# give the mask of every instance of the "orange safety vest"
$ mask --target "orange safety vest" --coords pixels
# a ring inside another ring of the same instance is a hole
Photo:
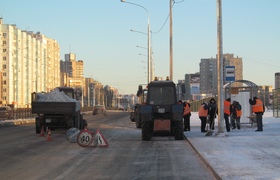
[[[230,115],[230,102],[228,101],[224,101],[224,113],[228,115]]]
[[[204,109],[204,105],[201,105],[198,112],[199,117],[207,117],[208,113],[208,109]]]
[[[260,99],[256,99],[256,104],[252,106],[252,110],[254,113],[257,112],[263,112],[264,111],[263,108],[263,104],[261,100]]]
[[[240,110],[236,109],[237,117],[241,117],[242,113],[242,110]]]
[[[184,111],[183,116],[184,116],[190,113],[191,111],[191,110],[188,104],[186,102],[186,106],[184,107]]]

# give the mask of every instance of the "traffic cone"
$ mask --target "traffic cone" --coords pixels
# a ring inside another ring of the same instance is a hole
[[[44,133],[44,126],[42,126],[41,130],[40,137],[44,137],[45,136]]]
[[[51,130],[49,128],[48,131],[47,141],[52,141],[53,140],[51,134]]]

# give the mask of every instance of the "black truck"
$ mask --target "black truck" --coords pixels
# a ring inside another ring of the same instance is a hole
[[[74,88],[69,87],[58,87],[54,89],[60,93],[52,93],[54,92],[46,93],[35,93],[37,92],[32,93],[32,97],[31,110],[33,114],[37,114],[35,122],[35,130],[38,135],[43,127],[45,132],[47,128],[53,129],[70,128],[75,127],[79,129],[83,129],[87,123],[84,119],[80,111],[80,101],[75,100],[76,96]],[[41,98],[48,95],[48,99],[43,99]],[[63,93],[63,98],[67,100],[62,100],[61,93]],[[49,97],[53,97],[51,101]],[[56,95],[59,94],[59,97]]]
[[[158,80],[148,83],[146,102],[140,105],[140,114],[142,134],[142,140],[150,141],[153,136],[160,134],[165,134],[170,135],[175,137],[175,140],[184,140],[183,121],[183,108],[182,104],[178,104],[176,93],[176,87],[174,82],[169,80],[163,81],[156,81]]]

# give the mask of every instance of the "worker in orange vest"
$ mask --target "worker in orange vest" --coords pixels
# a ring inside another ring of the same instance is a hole
[[[237,126],[237,129],[240,129],[240,120],[242,113],[242,107],[238,101],[233,101],[233,104],[231,105],[232,107],[232,114],[231,119],[232,129],[236,129]]]
[[[231,106],[231,98],[227,98],[224,102],[224,116],[226,127],[227,132],[230,132],[230,128],[229,117],[230,116],[232,111]]]
[[[254,131],[263,131],[263,125],[262,118],[263,114],[265,111],[265,107],[263,103],[259,98],[255,97],[252,99],[254,100],[250,99],[249,100],[249,104],[252,105],[252,110],[254,114],[255,112],[256,116],[257,126],[257,130]]]
[[[198,114],[201,121],[201,132],[208,132],[205,130],[206,124],[208,113],[208,106],[206,102],[205,102],[203,103],[202,103],[198,111]]]
[[[190,103],[186,102],[183,103],[184,112],[183,110],[184,125],[184,131],[190,131],[190,121],[191,111],[190,107],[191,107]]]

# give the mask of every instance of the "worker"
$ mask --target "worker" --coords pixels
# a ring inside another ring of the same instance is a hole
[[[198,111],[198,114],[201,121],[201,132],[208,132],[205,130],[206,124],[208,113],[208,106],[206,102],[205,102],[203,103],[202,103]]]
[[[249,104],[252,105],[252,112],[256,114],[257,128],[258,129],[254,131],[263,131],[263,126],[262,117],[265,110],[264,104],[263,103],[259,98],[255,97],[252,99],[254,100],[250,99],[249,100]]]
[[[231,107],[231,98],[227,98],[224,102],[224,116],[226,127],[227,132],[230,132],[230,128],[229,117],[231,114],[231,110],[232,112]]]
[[[186,102],[184,102],[183,105],[184,110],[183,114],[184,122],[184,131],[190,131],[190,120],[191,112],[190,105],[191,107],[190,103]]]

